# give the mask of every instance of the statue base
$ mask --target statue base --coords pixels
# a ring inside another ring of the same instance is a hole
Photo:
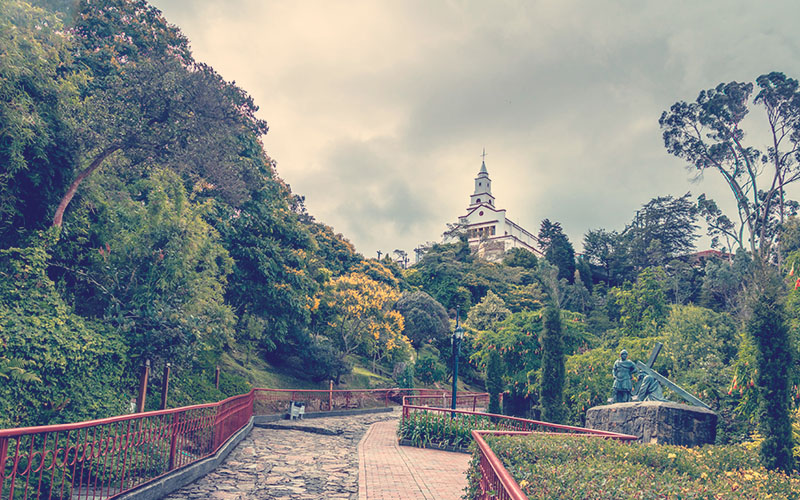
[[[713,411],[701,407],[669,402],[645,401],[641,402],[618,403],[593,407],[587,410],[586,421],[587,428],[616,432],[638,436],[639,442],[678,445],[691,447],[715,443],[717,416]]]

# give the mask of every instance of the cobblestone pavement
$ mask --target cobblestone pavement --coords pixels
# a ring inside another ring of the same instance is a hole
[[[299,421],[281,421],[274,424],[295,425],[323,429],[337,434],[328,435],[298,430],[254,428],[218,468],[200,479],[164,498],[170,500],[240,500],[271,499],[312,500],[327,499],[358,500],[359,460],[357,445],[371,423],[385,421],[394,430],[400,412],[396,409],[391,413],[380,413],[342,417],[318,418]]]
[[[466,454],[401,446],[397,444],[396,430],[397,426],[395,421],[374,423],[359,444],[360,471],[359,484],[359,500],[455,500],[460,499],[467,484],[466,474],[471,456]]]

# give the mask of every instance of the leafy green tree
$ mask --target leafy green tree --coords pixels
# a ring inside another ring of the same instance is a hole
[[[506,308],[503,300],[491,291],[488,291],[486,295],[481,302],[470,309],[467,316],[467,323],[470,327],[480,331],[487,330],[493,330],[497,324],[503,321],[512,314],[510,310]]]
[[[609,286],[617,286],[634,277],[632,263],[628,256],[629,249],[624,237],[615,231],[610,232],[603,229],[591,230],[584,235],[584,257],[590,265],[593,271],[593,283],[605,282]]]
[[[538,260],[537,256],[533,253],[523,248],[513,248],[506,252],[503,258],[503,264],[512,267],[520,267],[531,270],[535,270],[537,266]]]
[[[544,310],[542,336],[541,334],[542,354],[541,396],[542,420],[558,423],[563,422],[564,412],[564,399],[563,392],[565,377],[565,357],[560,315],[557,308],[550,306]]]
[[[646,267],[663,266],[671,259],[686,253],[694,249],[694,242],[698,236],[696,232],[697,208],[689,192],[680,197],[666,196],[653,198],[638,211],[631,225],[626,228],[625,236],[629,243],[629,257],[638,270]]]
[[[63,76],[64,69],[70,65],[70,44],[64,35],[61,23],[53,16],[20,0],[10,0],[0,3],[0,63],[0,121],[3,125],[0,129],[0,176],[0,249],[20,244],[26,231],[37,230],[47,227],[54,203],[61,194],[70,180],[76,159],[77,150],[72,142],[73,126],[69,114],[70,103],[77,98],[76,89],[70,80]]]
[[[204,219],[211,211],[211,201],[198,201],[186,191],[180,179],[168,170],[154,170],[152,174],[126,188],[110,175],[95,178],[87,203],[81,205],[65,234],[52,264],[64,279],[74,283],[70,290],[75,294],[77,310],[86,316],[101,319],[122,334],[128,347],[131,361],[139,366],[144,358],[157,363],[167,360],[188,364],[199,348],[214,346],[219,347],[232,339],[234,314],[224,302],[224,293],[233,263],[220,241],[220,234]]]
[[[395,309],[403,315],[405,322],[404,332],[415,348],[419,348],[425,343],[441,339],[450,336],[450,326],[447,314],[443,306],[425,292],[404,292],[395,305]]]
[[[425,351],[416,361],[414,367],[414,371],[418,379],[425,384],[432,384],[443,380],[445,376],[445,366],[439,361],[438,357]]]
[[[167,163],[189,178],[204,178],[209,188],[233,203],[240,203],[248,198],[247,180],[256,180],[265,175],[260,162],[240,161],[240,155],[250,141],[267,132],[266,122],[255,118],[256,106],[245,92],[224,80],[210,67],[193,61],[186,38],[173,26],[168,25],[159,12],[142,0],[102,0],[98,2],[81,2],[74,29],[79,55],[77,64],[91,68],[91,75],[82,88],[83,97],[76,109],[82,132],[77,138],[83,163],[79,172],[61,198],[53,216],[53,226],[61,226],[65,211],[83,182],[118,152],[127,158],[129,168],[141,168],[154,162]]]
[[[572,245],[558,222],[553,223],[546,219],[542,221],[538,237],[541,245],[544,251],[546,260],[558,268],[558,279],[566,279],[571,283],[574,277],[575,267],[575,253]]]
[[[315,256],[315,241],[305,226],[298,223],[295,214],[290,211],[279,185],[273,184],[254,193],[251,199],[238,210],[226,204],[215,204],[214,223],[221,235],[221,240],[234,263],[226,293],[226,301],[242,319],[247,315],[259,318],[263,332],[257,336],[261,353],[275,353],[278,359],[301,348],[308,341],[307,331],[312,322],[313,299],[326,275],[321,268],[325,263]],[[242,334],[244,325],[241,321],[238,330]]]
[[[712,259],[706,262],[703,275],[700,292],[700,304],[718,311],[736,311],[742,302],[742,294],[745,282],[751,275],[752,258],[745,250],[739,249],[731,262],[717,259]]]
[[[662,268],[647,268],[638,275],[636,282],[625,288],[616,287],[609,290],[609,299],[615,303],[620,315],[619,320],[627,334],[640,337],[650,336],[662,326],[668,314],[668,309],[665,289],[667,280],[666,274]]]
[[[454,243],[433,245],[425,254],[421,262],[410,269],[406,274],[406,278],[411,285],[419,287],[443,305],[448,311],[461,310],[468,310],[472,302],[472,294],[464,285],[468,265],[472,262],[472,258],[468,251],[468,245],[465,240]],[[467,249],[467,254],[463,255],[464,244]]]
[[[497,326],[496,331],[481,331],[474,338],[474,352],[470,358],[470,363],[481,370],[486,370],[491,351],[497,351],[503,359],[504,373],[503,377],[504,385],[508,391],[507,410],[516,415],[528,414],[532,406],[538,405],[540,393],[541,347],[540,339],[543,326],[543,309],[535,312],[526,311],[513,314]],[[567,311],[560,311],[565,354],[570,355],[581,349],[591,348],[598,340],[586,331],[585,319],[583,315]]]

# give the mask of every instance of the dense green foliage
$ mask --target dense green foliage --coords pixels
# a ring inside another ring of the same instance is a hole
[[[272,363],[316,383],[339,378],[350,371],[355,357],[371,359],[374,369],[391,373],[395,362],[410,361],[411,347],[403,332],[404,317],[392,309],[406,283],[397,265],[364,260],[345,239],[307,214],[302,202],[277,175],[276,163],[265,154],[260,138],[268,129],[248,94],[193,57],[186,37],[144,0],[39,2],[41,9],[21,0],[0,3],[0,95],[0,164],[0,340],[0,426],[48,423],[119,414],[127,409],[146,359],[153,365],[147,408],[155,408],[162,367],[172,363],[171,405],[210,401],[248,389],[248,379],[223,372],[219,390],[213,384],[214,371],[224,354],[246,366],[255,361]],[[450,326],[441,306],[428,296],[421,308],[433,318],[408,313],[419,339],[441,338]],[[368,306],[354,314],[344,296],[358,288],[354,301]]]
[[[544,219],[539,234],[542,256],[514,248],[496,263],[477,258],[465,236],[426,249],[419,263],[404,270],[388,256],[380,261],[360,256],[346,238],[307,214],[303,201],[279,176],[276,162],[265,153],[260,137],[269,130],[250,95],[193,57],[187,38],[144,0],[40,1],[0,1],[0,165],[0,425],[24,425],[105,416],[128,409],[144,361],[153,363],[150,394],[156,394],[162,367],[172,362],[174,404],[214,400],[246,389],[254,380],[248,370],[267,363],[312,385],[344,381],[358,362],[403,385],[446,384],[453,366],[450,338],[456,314],[465,319],[459,379],[504,394],[505,412],[581,424],[588,407],[606,402],[611,390],[611,366],[623,347],[633,360],[645,360],[656,341],[666,346],[654,368],[708,403],[720,415],[719,442],[748,440],[760,422],[765,464],[789,470],[789,416],[800,400],[800,375],[792,368],[800,352],[800,290],[790,288],[800,267],[800,223],[784,186],[800,178],[795,152],[800,141],[800,92],[796,81],[777,72],[760,76],[754,84],[733,82],[702,92],[695,102],[678,102],[660,118],[667,150],[699,171],[721,172],[737,201],[738,217],[729,217],[706,195],[659,196],[643,204],[624,228],[589,230],[578,257],[559,222]],[[777,141],[764,152],[747,145],[740,125],[750,109],[763,109]],[[725,252],[694,253],[699,219]],[[239,374],[224,373],[219,390],[212,385],[213,373],[224,358],[240,364]]]
[[[800,476],[794,474],[790,476],[768,471],[759,465],[757,453],[740,446],[732,445],[691,448],[663,445],[631,444],[588,437],[550,436],[532,435],[528,437],[486,436],[486,441],[530,499],[583,499],[652,498],[685,499],[795,498],[800,485]],[[470,497],[477,498],[478,460],[475,454],[468,473]]]

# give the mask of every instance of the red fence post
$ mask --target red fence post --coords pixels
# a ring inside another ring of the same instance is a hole
[[[328,410],[331,411],[332,411],[333,388],[333,380],[330,380],[329,391],[329,406]]]
[[[175,462],[177,447],[177,443],[178,431],[180,423],[180,412],[173,415],[171,438],[170,443],[170,449],[168,470],[173,470],[176,466]]]
[[[147,387],[150,367],[150,360],[146,360],[145,367],[142,373],[140,381],[140,385],[137,403],[137,407],[136,412],[140,413],[144,412],[147,391]]]
[[[162,410],[167,408],[167,398],[169,385],[170,369],[170,363],[166,363],[164,368],[162,384],[161,405]]]
[[[4,490],[5,480],[5,475],[6,461],[8,445],[8,438],[0,438],[0,496]]]

